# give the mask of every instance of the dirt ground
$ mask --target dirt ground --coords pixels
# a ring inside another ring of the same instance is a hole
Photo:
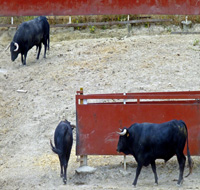
[[[0,189],[10,190],[25,189],[67,189],[74,190],[113,189],[118,190],[133,189],[132,184],[135,175],[136,161],[129,155],[127,170],[123,170],[123,156],[89,156],[88,165],[97,168],[95,174],[78,174],[74,171],[80,166],[75,154],[76,136],[74,130],[74,143],[68,169],[68,182],[65,186],[59,176],[60,169],[57,155],[53,154],[49,145],[49,139],[53,139],[54,131],[60,120],[67,119],[72,123],[76,123],[75,99],[76,91],[83,87],[85,94],[96,93],[140,92],[163,91],[184,91],[200,90],[200,35],[172,35],[168,31],[178,31],[182,29],[172,26],[167,27],[157,26],[151,26],[150,28],[142,27],[133,28],[128,38],[126,27],[114,27],[108,30],[96,30],[93,35],[88,30],[80,31],[71,29],[51,28],[51,35],[50,50],[47,54],[47,58],[43,59],[43,50],[39,60],[36,60],[36,52],[35,47],[28,52],[27,66],[22,66],[20,56],[15,62],[11,61],[9,50],[3,51],[11,41],[16,29],[0,28],[0,175]],[[176,186],[178,175],[178,165],[175,157],[165,165],[162,160],[157,162],[157,169],[159,180],[159,185],[154,187],[154,177],[150,167],[143,168],[138,180],[137,189],[147,190],[154,189],[160,190],[179,189],[200,189],[200,157],[193,157],[194,163],[193,173],[186,179],[181,187]],[[199,31],[200,26],[193,26],[193,31]],[[26,93],[17,91],[23,89]],[[184,174],[188,172],[187,166]]]

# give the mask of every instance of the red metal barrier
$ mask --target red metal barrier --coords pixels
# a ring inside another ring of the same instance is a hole
[[[30,0],[32,1],[26,0],[27,1],[21,0],[0,0],[0,16],[19,16],[42,15],[101,15],[124,14],[169,14],[174,15],[172,14],[179,15],[200,15],[200,1],[196,0],[186,0],[188,1],[182,0],[100,0],[102,1],[96,0],[42,0],[44,1],[38,0]]]
[[[76,97],[77,130],[77,134],[76,155],[117,155],[116,149],[119,136],[115,133],[125,126],[129,127],[132,124],[136,122],[143,122],[160,123],[175,119],[182,119],[186,124],[188,128],[189,138],[189,147],[192,155],[200,155],[200,91],[184,92],[166,92],[144,93],[111,94],[105,94],[83,95],[82,91],[78,91]]]

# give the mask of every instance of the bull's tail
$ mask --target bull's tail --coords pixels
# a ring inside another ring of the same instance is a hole
[[[50,44],[49,46],[50,42],[50,38],[48,34],[48,40],[47,38],[48,42],[48,46],[47,44],[48,48],[49,51],[50,47],[49,49]]]
[[[62,155],[62,151],[53,146],[52,141],[50,139],[50,143],[52,151],[56,154],[61,155]]]
[[[188,132],[186,124],[183,122],[184,125],[186,129],[187,133],[187,153],[188,161],[189,169],[189,173],[184,177],[188,177],[192,172],[193,165],[193,161],[190,155],[189,147],[188,138]]]

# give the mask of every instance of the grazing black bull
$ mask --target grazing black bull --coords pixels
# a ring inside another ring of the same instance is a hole
[[[26,59],[28,51],[34,46],[36,46],[38,50],[37,59],[39,59],[41,48],[42,42],[44,45],[44,57],[46,57],[46,51],[47,47],[49,50],[49,24],[45,16],[41,16],[32,20],[22,23],[18,28],[10,45],[11,59],[13,61],[17,58],[19,53],[21,53],[21,60],[23,65],[26,65]]]
[[[123,130],[119,133],[120,135],[118,144],[117,149],[118,152],[123,152],[125,155],[130,154],[134,156],[137,163],[136,175],[134,180],[133,185],[136,186],[138,177],[143,166],[148,166],[150,163],[155,177],[155,183],[158,184],[158,179],[156,171],[156,167],[155,160],[158,159],[164,159],[166,162],[176,154],[179,165],[179,169],[180,173],[179,172],[178,186],[182,183],[183,179],[183,175],[185,164],[186,159],[183,153],[186,141],[187,139],[187,153],[190,172],[187,176],[192,172],[192,161],[190,155],[188,144],[188,135],[187,128],[184,122],[180,120],[173,120],[168,122],[160,124],[142,123],[136,123],[132,125],[128,128],[123,128]]]
[[[65,121],[61,121],[57,127],[54,134],[54,138],[55,148],[53,145],[50,139],[50,142],[52,150],[54,153],[58,154],[58,155],[60,162],[61,172],[60,176],[63,177],[63,181],[65,185],[67,181],[67,171],[68,163],[70,156],[72,146],[73,142],[73,135],[72,131],[74,127],[75,126],[69,124],[71,123],[66,120]],[[63,171],[64,169],[64,173]]]

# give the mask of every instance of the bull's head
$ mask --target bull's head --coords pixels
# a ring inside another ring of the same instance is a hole
[[[12,41],[10,45],[11,59],[13,61],[16,59],[19,53],[19,44],[15,42]]]
[[[130,154],[129,147],[129,142],[128,137],[129,139],[129,133],[127,128],[123,128],[125,129],[121,130],[121,132],[117,132],[120,136],[119,135],[119,139],[117,147],[117,152],[123,152],[125,154]]]

